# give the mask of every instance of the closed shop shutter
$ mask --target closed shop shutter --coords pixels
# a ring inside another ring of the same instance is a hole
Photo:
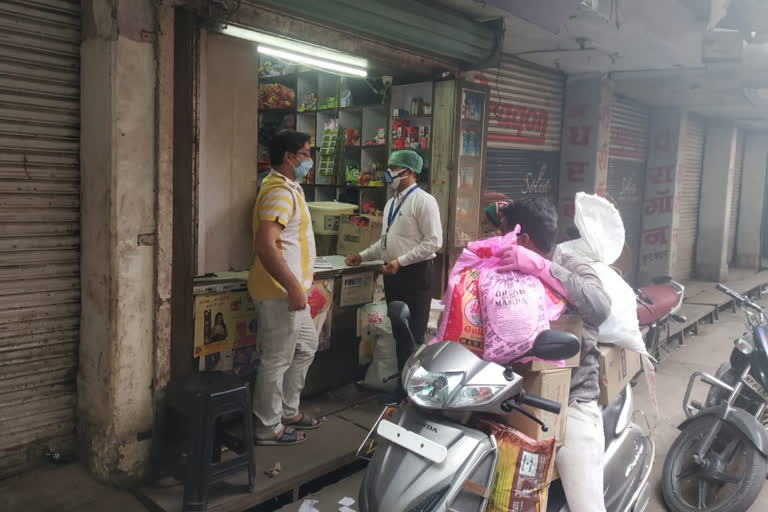
[[[728,258],[729,264],[733,262],[735,258],[736,237],[738,221],[740,196],[743,172],[744,139],[744,134],[738,130],[737,137],[736,152],[734,162],[734,171],[732,189],[731,204],[728,235]]]
[[[487,85],[491,88],[490,112],[488,132],[488,148],[519,149],[539,151],[560,151],[560,146],[564,92],[564,78],[562,74],[526,63],[515,58],[505,56],[499,67],[468,73],[467,77],[473,81]]]
[[[0,478],[21,471],[43,459],[45,448],[67,451],[73,449],[76,399],[75,384],[80,311],[79,240],[80,191],[79,186],[79,129],[80,1],[58,0],[12,1],[0,0],[0,178],[0,433]]]
[[[682,173],[680,181],[680,206],[677,255],[673,269],[673,277],[680,279],[686,279],[692,276],[694,267],[700,196],[700,188],[703,162],[705,139],[705,123],[701,117],[690,114],[688,120],[683,152],[678,172]]]
[[[617,96],[611,111],[611,129],[609,151],[609,161],[607,185],[607,192],[617,203],[625,228],[626,240],[631,257],[622,262],[622,273],[627,280],[634,281],[636,257],[639,253],[642,227],[643,199],[643,189],[645,181],[649,123],[649,110],[647,106]]]
[[[559,174],[559,153],[555,152],[509,150],[494,148],[489,148],[487,152],[486,181],[486,203],[497,200],[520,199],[526,197],[548,197],[554,201],[557,188],[557,182]]]

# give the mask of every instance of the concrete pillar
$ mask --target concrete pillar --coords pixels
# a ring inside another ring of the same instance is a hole
[[[153,368],[154,283],[155,199],[156,178],[154,9],[151,0],[83,0],[83,40],[81,48],[81,201],[81,275],[82,293],[81,332],[78,383],[79,432],[82,459],[98,478],[113,480],[141,476],[149,453],[149,441],[153,420],[152,388]]]
[[[671,108],[656,108],[651,110],[646,176],[643,211],[641,244],[639,258],[638,282],[645,285],[655,276],[672,275],[672,264],[677,254],[677,239],[676,234],[679,222],[679,184],[680,176],[679,167],[683,145],[680,138],[685,132],[687,114],[679,109]]]
[[[575,194],[581,191],[605,195],[607,184],[608,156],[611,109],[614,96],[613,83],[596,76],[569,78],[566,87],[566,100],[561,149],[561,164],[559,186],[559,204],[561,237],[565,235],[567,228],[573,225]]]
[[[768,133],[755,133],[746,135],[742,182],[740,198],[738,231],[737,232],[736,261],[737,266],[751,269],[757,271],[760,267],[764,211],[765,207],[766,167],[768,160]]]
[[[696,254],[696,274],[699,279],[713,281],[726,281],[728,276],[728,230],[731,211],[731,206],[737,131],[733,122],[716,120],[707,125],[707,133],[702,176]]]

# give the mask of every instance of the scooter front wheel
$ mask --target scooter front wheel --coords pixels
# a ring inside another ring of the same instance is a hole
[[[761,490],[768,467],[766,459],[740,431],[728,423],[724,423],[707,453],[704,461],[697,462],[694,456],[717,419],[711,416],[702,416],[689,423],[674,442],[666,457],[662,477],[662,490],[665,503],[672,512],[690,512],[704,510],[710,512],[746,512],[754,502]]]

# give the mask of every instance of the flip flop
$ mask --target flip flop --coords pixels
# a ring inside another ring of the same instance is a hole
[[[295,445],[305,442],[306,440],[306,436],[302,437],[299,432],[292,428],[285,426],[279,437],[266,439],[254,438],[255,445],[268,446]]]
[[[297,430],[311,430],[319,428],[321,424],[321,422],[318,418],[305,415],[304,413],[301,413],[301,418],[297,421],[290,421],[289,419],[283,418],[283,424],[291,427]]]

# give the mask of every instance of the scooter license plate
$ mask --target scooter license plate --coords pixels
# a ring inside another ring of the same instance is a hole
[[[370,460],[377,446],[376,439],[376,434],[378,426],[382,420],[391,418],[397,409],[397,407],[388,406],[383,411],[371,429],[358,450],[357,455],[358,457],[366,460]]]
[[[377,430],[377,434],[386,439],[423,457],[435,463],[439,464],[445,461],[447,454],[447,448],[408,430],[387,420],[382,420],[379,424]]]

